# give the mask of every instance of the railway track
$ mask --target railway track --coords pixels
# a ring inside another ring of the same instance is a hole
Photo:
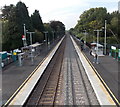
[[[39,81],[34,89],[34,90],[26,102],[24,106],[32,105],[36,106],[41,105],[45,106],[46,105],[52,105],[50,106],[57,105],[90,105],[94,104],[99,105],[97,101],[93,101],[95,102],[91,101],[96,99],[96,98],[93,93],[93,90],[91,89],[89,81],[85,82],[86,80],[85,81],[86,76],[82,72],[83,69],[76,52],[71,41],[70,36],[69,38],[67,35],[66,40],[64,40],[54,57],[51,61],[48,67],[45,71],[42,77]],[[64,57],[67,61],[64,62],[63,59]],[[63,66],[66,66],[64,71]],[[63,82],[64,80],[65,84],[63,86]],[[87,87],[86,89],[86,85],[87,83]],[[65,95],[63,95],[64,93],[65,91]],[[88,96],[88,92],[90,93]],[[66,63],[66,65],[63,64]],[[89,82],[89,87],[88,85]],[[65,53],[64,51],[65,49]],[[62,81],[62,85],[61,83]],[[69,43],[66,43],[67,42]],[[66,57],[68,58],[65,58]],[[89,90],[91,91],[88,91]]]
[[[116,93],[113,91],[110,85],[107,85],[107,81],[105,81],[105,78],[100,74],[101,73],[97,71],[96,67],[93,66],[92,62],[89,58],[85,52],[84,50],[83,52],[82,52],[84,56],[87,60],[91,66],[98,77],[102,83],[109,94],[114,102],[115,102],[116,106],[120,107],[118,106],[120,106],[119,99],[118,95],[119,97],[118,92],[116,89]],[[80,42],[79,40],[78,40],[74,37],[73,37],[78,46],[80,46]],[[119,82],[115,79],[114,81],[117,83],[117,81],[119,85]],[[109,75],[111,76],[109,77],[113,79],[112,75]],[[98,65],[101,66],[102,66],[103,65]],[[82,47],[78,47],[80,48]],[[110,74],[110,72],[108,73]],[[102,68],[103,67],[101,67],[101,68]],[[118,87],[118,86],[117,85],[117,87]]]
[[[83,78],[83,74],[82,76],[80,65],[78,64],[78,60],[76,55],[74,54],[75,59],[71,59],[71,56],[70,58],[71,72],[71,77],[72,91],[73,101],[73,105],[91,105],[91,104],[88,94],[85,83]],[[78,65],[75,66],[72,64],[76,63]],[[77,71],[76,69],[77,67]]]
[[[40,105],[54,105],[55,101],[56,103],[57,92],[59,85],[60,78],[61,72],[61,68],[64,52],[65,44],[66,40],[64,38],[63,42],[57,51],[57,52],[54,56],[54,57],[51,61],[41,78],[34,89],[34,90],[26,102],[24,106],[33,105],[35,106]]]
[[[52,58],[49,63],[43,65],[48,67],[44,69],[44,71],[40,77],[39,81],[37,83],[33,89],[33,91],[28,95],[27,100],[26,99],[24,104],[23,102],[23,106],[48,106],[69,105],[76,105],[74,106],[81,105],[90,105],[88,106],[95,105],[100,105],[100,101],[96,95],[95,90],[92,86],[88,75],[85,71],[85,67],[83,63],[80,59],[79,53],[81,53],[81,51],[78,52],[78,51],[74,42],[70,37],[68,34],[63,40],[59,47],[58,47],[56,52]],[[41,73],[42,68],[40,71],[41,72],[36,71],[39,73]],[[15,101],[17,99],[16,97]],[[87,67],[89,66],[88,64]],[[109,103],[104,103],[107,104]]]
[[[63,73],[65,74],[64,77],[64,81],[66,81],[64,85],[63,93],[64,91],[65,93],[64,98],[65,98],[63,102],[64,102],[64,105],[99,105],[98,101],[96,99],[95,93],[94,93],[92,88],[85,73],[81,63],[76,52],[72,43],[70,39],[71,38],[68,38],[67,43],[70,46],[66,46],[67,48],[65,53],[64,62],[65,62],[63,66],[68,66],[66,67],[67,68],[63,67],[64,70],[62,71],[68,71]]]

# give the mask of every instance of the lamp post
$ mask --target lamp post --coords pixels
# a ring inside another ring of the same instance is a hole
[[[104,53],[106,56],[106,31],[107,27],[106,29],[107,20],[105,20],[105,26],[101,28],[104,29]]]
[[[45,33],[45,37],[46,43],[47,45],[48,43],[47,35],[48,31],[43,32]]]
[[[86,30],[82,30],[85,31],[85,38],[84,45],[84,49],[86,49],[86,37],[87,33]]]
[[[85,31],[85,42],[84,42],[86,46],[86,37],[87,33],[86,30],[82,30]]]
[[[33,66],[34,60],[33,56],[34,58],[33,54],[33,51],[31,46],[31,63]],[[26,33],[30,34],[30,43],[32,46],[32,34],[36,32],[28,32]]]
[[[25,37],[23,45],[24,43],[24,47],[28,46],[27,45],[26,38],[26,33],[27,31],[24,23],[24,35]]]
[[[105,20],[105,32],[104,45],[104,53],[106,56],[106,28],[107,20]]]
[[[102,31],[101,29],[99,30],[93,30],[97,32],[97,48],[96,51],[97,57],[96,61],[97,59],[96,63],[98,64],[98,56],[99,58],[98,54],[98,50],[99,38],[99,32]]]

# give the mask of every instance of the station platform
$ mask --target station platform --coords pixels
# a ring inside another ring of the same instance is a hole
[[[89,54],[89,50],[85,50],[83,51],[93,66],[102,78],[105,83],[109,88],[107,89],[109,90],[111,94],[113,94],[116,101],[119,102],[120,102],[120,72],[119,68],[120,66],[120,62],[119,62],[115,59],[112,57],[107,55],[99,57],[99,64],[94,63],[94,59],[92,55],[91,57]]]
[[[40,55],[34,58],[34,64],[31,64],[31,60],[30,58],[26,59],[23,61],[23,65],[21,66],[19,66],[19,62],[17,61],[8,65],[4,68],[2,70],[2,101],[0,101],[0,105],[5,103],[15,92],[26,79],[34,70],[41,62],[48,54],[54,47],[57,43],[60,40],[55,40],[57,41],[53,41],[55,42],[50,44],[52,45],[47,46],[46,44],[41,47],[41,50]]]
[[[92,55],[90,55],[90,49],[86,46],[83,51],[82,51],[85,56],[90,64],[97,73],[98,71],[98,73],[101,77],[103,81],[107,86],[105,87],[109,87],[108,89],[112,95],[113,95],[115,100],[116,100],[116,102],[120,104],[120,78],[119,80],[120,76],[120,69],[119,71],[120,67],[119,69],[120,65],[120,62],[116,60],[116,59],[112,57],[107,55],[101,56],[99,56],[98,60],[99,64],[94,63],[94,56]],[[76,40],[79,47],[80,49],[80,44],[79,40],[75,39]]]
[[[101,68],[100,71],[101,72],[104,74],[104,72],[106,72],[105,77],[109,78],[113,78],[106,74],[110,72],[108,72],[106,71],[105,66],[103,71],[102,72],[102,67],[99,66],[100,63],[101,65],[102,60],[103,59],[101,59],[99,64],[93,63],[95,64],[92,63],[93,59],[93,56],[90,56],[89,53],[89,49],[88,49],[81,51],[79,47],[79,44],[77,45],[73,38],[68,34],[67,33],[66,46],[65,44],[64,56],[62,64],[61,70],[63,74],[62,85],[63,86],[61,90],[62,90],[61,99],[59,100],[61,105],[74,105],[74,104],[78,105],[82,104],[83,105],[88,105],[92,103],[92,105],[115,105],[115,103],[108,92],[103,84],[98,77],[94,71],[99,72],[99,70],[97,67],[98,66]],[[18,93],[10,104],[18,104],[18,105],[22,104],[26,101],[25,94],[29,97],[28,93],[30,93],[33,88],[34,87],[29,85],[31,85],[39,79],[44,71],[43,71],[47,66],[54,55],[56,50],[59,48],[60,43],[58,43],[54,49],[54,51],[53,49],[47,58],[42,62],[41,66],[37,69],[35,74],[30,78],[28,83],[26,83],[24,87],[22,87],[19,93]],[[15,87],[12,85],[16,84],[20,84],[22,83],[23,79],[22,79],[21,83],[16,82],[12,80],[12,76],[13,76],[15,80],[16,77],[14,76],[18,76],[20,77],[16,80],[18,81],[21,80],[22,76],[21,74],[17,74],[17,70],[16,70],[15,74],[12,74],[11,78],[10,75],[7,74],[3,77],[8,76],[9,79],[13,81],[9,81],[15,83],[11,83],[11,86],[9,86],[5,89],[9,91],[10,89],[9,87]],[[27,68],[28,76],[30,73],[30,67],[24,67],[24,69],[19,71],[20,72],[22,72],[24,76],[25,74],[25,70],[23,73],[23,70]],[[86,78],[88,82],[84,81],[83,78]],[[109,79],[108,83],[113,82],[114,84],[114,81],[110,81]],[[116,79],[117,75],[116,73],[114,78]],[[92,87],[92,89],[89,88],[90,84]],[[100,77],[103,79],[104,81],[104,77]],[[19,86],[16,86],[16,90],[17,88]],[[88,100],[87,97],[87,96],[89,96]],[[39,60],[41,59],[36,58]],[[114,86],[117,88],[119,87]],[[87,75],[87,77],[84,76]],[[4,96],[6,96],[5,93]],[[117,68],[116,71],[117,73]],[[37,75],[37,79],[36,77]]]

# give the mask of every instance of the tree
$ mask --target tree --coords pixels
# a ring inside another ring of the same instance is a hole
[[[27,7],[24,3],[20,1],[20,2],[17,3],[15,7],[12,3],[10,6],[4,6],[4,8],[2,10],[2,18],[3,27],[2,25],[3,30],[2,37],[2,42],[3,50],[7,51],[12,50],[16,48],[21,48],[23,45],[22,36],[24,33],[24,23],[26,26],[26,30],[30,31],[28,32],[34,31],[35,33],[33,37],[33,42],[42,42],[44,37],[43,33],[46,29],[49,33],[50,37],[49,39],[53,38],[52,37],[52,31],[56,31],[57,33],[57,35],[63,35],[65,32],[65,27],[63,23],[59,21],[55,21],[50,23],[51,24],[45,24],[45,29],[43,23],[38,10],[34,10],[36,11],[31,16],[30,18],[29,15]],[[27,37],[27,44],[29,45],[30,40],[28,35],[26,35]],[[55,27],[54,25],[55,23]]]
[[[119,22],[120,17],[120,13],[118,11],[114,11],[110,14],[109,12],[109,19],[107,19],[107,33],[111,38],[115,39],[116,39],[116,43],[118,43],[118,40],[120,43],[120,32],[119,34],[120,29],[119,24],[120,26],[120,20]],[[114,39],[113,41],[115,41]],[[113,39],[111,39],[111,40],[112,40]],[[115,45],[115,42],[114,43]]]
[[[43,42],[44,37],[43,33],[42,33],[37,30],[35,30],[35,32],[33,36],[33,43],[39,42],[39,43]]]
[[[55,30],[56,34],[55,36],[61,36],[65,34],[65,26],[62,22],[58,21],[52,21],[51,20],[50,25],[54,32]]]
[[[50,25],[50,23],[44,23],[45,31],[48,31],[47,38],[48,36],[49,41],[53,40],[53,33],[52,29]],[[45,38],[44,37],[44,39],[45,39]]]
[[[38,10],[34,10],[36,11],[32,14],[34,15],[31,15],[31,19],[33,28],[37,30],[38,30],[38,31],[43,33],[44,31],[44,26],[41,18]]]
[[[84,13],[80,15],[80,19],[75,27],[75,29],[76,29],[80,32],[81,32],[86,29],[88,31],[86,32],[91,32],[95,29],[99,29],[103,27],[104,23],[104,19],[105,20],[107,16],[107,12],[106,8],[105,8],[99,7],[101,8],[92,8],[88,10],[83,12]]]
[[[5,5],[2,10],[2,18],[5,20],[9,20],[9,19],[12,15],[14,11],[15,7],[13,4],[10,4],[10,6],[7,6]]]
[[[16,6],[12,5],[8,6],[4,6],[3,13],[4,26],[3,37],[4,38],[3,41],[4,41],[3,44],[3,50],[9,50],[22,47],[23,46],[22,39],[22,35],[24,34],[23,25],[24,24],[26,24],[26,29],[30,31],[32,30],[32,28],[31,24],[30,19],[27,8],[25,4],[21,2],[18,2]]]
[[[101,8],[92,8],[83,12],[84,13],[80,15],[80,19],[79,19],[77,24],[74,28],[74,30],[72,30],[72,34],[73,33],[77,35],[80,35],[83,30],[87,30],[88,34],[89,32],[89,38],[91,34],[94,35],[96,34],[94,33],[93,33],[95,29],[102,29],[102,27],[104,27],[105,20],[107,20],[107,37],[110,44],[111,43],[118,43],[119,40],[120,42],[120,32],[119,34],[120,29],[119,24],[120,26],[120,20],[119,22],[120,17],[120,13],[118,11],[114,11],[111,13],[107,13],[107,9],[105,8],[99,7]],[[103,29],[102,35],[100,34],[101,36],[104,36],[104,31]],[[103,39],[105,37],[101,38]],[[110,39],[109,41],[108,39]],[[116,42],[115,41],[116,39]]]
[[[23,26],[25,23],[26,27],[26,28],[28,31],[32,31],[32,26],[31,22],[27,8],[25,4],[21,2],[18,2],[16,6],[16,23],[18,27],[20,33],[23,34],[24,34]]]
[[[3,15],[2,19],[3,17],[3,36],[2,34],[3,43],[2,41],[3,50],[8,50],[16,48],[17,44],[15,43],[16,41],[15,40],[17,32],[16,30],[16,26],[15,19],[16,21],[16,16],[15,12],[16,10],[15,6],[11,5],[9,6],[4,6],[4,9],[2,10],[3,12],[2,17]]]

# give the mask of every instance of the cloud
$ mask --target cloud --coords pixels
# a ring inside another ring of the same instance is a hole
[[[44,12],[41,14],[45,14],[51,12],[58,11],[62,10],[63,12],[63,9],[70,8],[72,8],[76,6],[81,6],[82,7],[87,5],[86,1],[85,3],[84,0],[73,0],[75,1],[71,0],[44,0],[39,2],[41,3],[35,2],[36,1],[38,0],[34,0],[34,2],[34,3],[30,0],[25,0],[27,5],[31,8],[29,9],[31,14],[32,12],[31,11],[33,11],[33,8],[39,9],[40,12]]]
[[[101,7],[105,7],[107,8],[109,12],[111,12],[117,9],[118,9],[118,0],[22,0],[21,1],[25,3],[28,8],[30,16],[34,11],[35,9],[39,10],[41,16],[43,20],[43,22],[49,22],[51,20],[59,20],[66,24],[67,29],[75,25],[77,21],[79,18],[80,14],[82,14],[82,12],[90,8]],[[6,5],[12,4],[16,5],[16,3],[21,0],[5,0],[0,0],[0,5],[3,6],[6,4],[8,4]]]

